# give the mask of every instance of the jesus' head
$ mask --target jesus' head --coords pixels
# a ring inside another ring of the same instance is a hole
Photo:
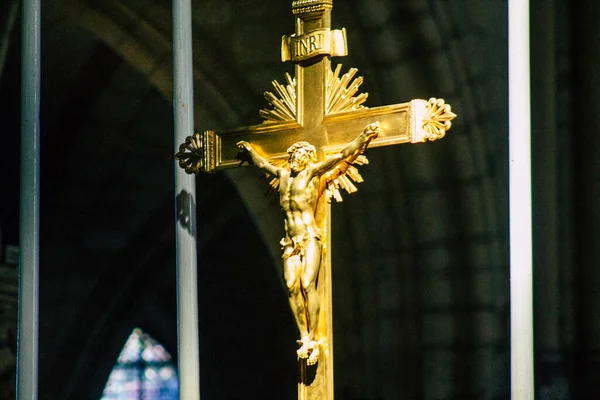
[[[288,148],[287,152],[289,156],[288,162],[289,162],[291,170],[295,172],[299,172],[305,169],[307,165],[312,162],[316,161],[316,150],[314,146],[307,142],[301,141],[294,144]]]

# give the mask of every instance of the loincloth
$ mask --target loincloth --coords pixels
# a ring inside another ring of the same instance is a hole
[[[321,233],[317,231],[318,232],[312,233],[307,231],[300,235],[297,235],[291,238],[289,237],[282,238],[280,242],[283,252],[282,258],[285,260],[290,257],[298,255],[304,258],[309,241],[313,239],[321,240]]]

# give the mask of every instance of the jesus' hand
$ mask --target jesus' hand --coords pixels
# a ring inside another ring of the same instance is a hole
[[[381,129],[379,122],[375,122],[375,123],[370,124],[365,127],[363,134],[368,138],[366,139],[370,141],[378,137],[382,130]]]
[[[241,141],[237,143],[237,144],[239,152],[236,156],[236,159],[240,161],[240,166],[244,162],[249,162],[247,163],[252,164],[252,158],[250,153],[252,149],[251,145],[247,142],[245,141]]]

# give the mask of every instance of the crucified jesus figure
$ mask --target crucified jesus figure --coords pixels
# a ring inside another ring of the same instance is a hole
[[[238,143],[240,159],[250,161],[261,170],[279,179],[279,188],[280,204],[284,217],[284,227],[286,236],[281,241],[283,252],[283,274],[288,291],[291,308],[300,332],[299,348],[297,352],[299,358],[306,359],[309,366],[317,362],[319,353],[318,344],[315,337],[319,318],[320,301],[316,286],[322,257],[322,236],[321,231],[315,219],[315,214],[319,198],[321,177],[344,161],[348,160],[363,152],[371,141],[381,132],[378,122],[367,126],[361,134],[338,153],[324,161],[317,163],[316,148],[307,142],[298,142],[289,147],[288,152],[289,169],[274,166],[256,152],[248,142],[242,141]]]

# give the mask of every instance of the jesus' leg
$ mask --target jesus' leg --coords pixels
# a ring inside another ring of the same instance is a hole
[[[316,284],[321,262],[321,244],[319,239],[315,238],[311,238],[307,244],[301,280],[301,284],[306,298],[306,305],[308,317],[308,329],[310,340],[309,348],[311,349],[311,353],[307,363],[310,365],[316,363],[319,352],[316,341],[318,338],[316,338],[319,319],[320,305],[320,299],[317,291]]]
[[[300,255],[293,255],[284,259],[284,277],[288,291],[290,306],[298,327],[303,342],[308,341],[309,331],[307,320],[307,312],[304,298],[301,290],[300,273],[302,267],[302,263]],[[298,352],[299,357],[306,358],[307,356],[307,349]]]

